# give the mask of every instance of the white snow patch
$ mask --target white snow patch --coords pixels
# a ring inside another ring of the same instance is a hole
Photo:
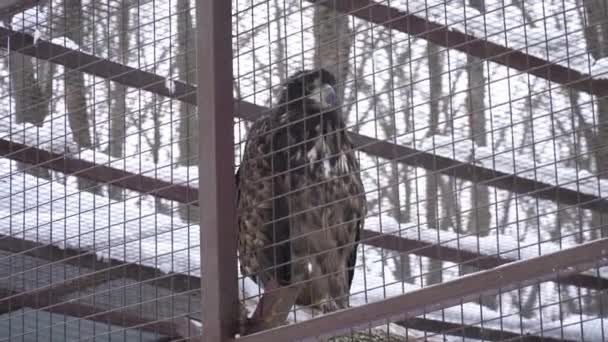
[[[0,168],[5,174],[0,179],[6,185],[0,187],[0,198],[10,199],[0,202],[0,233],[42,243],[93,251],[102,259],[112,258],[159,268],[165,272],[189,272],[200,277],[199,226],[186,224],[178,218],[159,214],[152,209],[128,210],[133,200],[118,203],[105,197],[79,191],[77,188],[54,182],[47,182],[16,171],[14,163],[6,159],[0,159]],[[449,232],[419,227],[414,224],[400,224],[388,217],[371,216],[366,219],[366,229],[458,248],[462,250],[480,251],[485,254],[524,259],[562,249],[557,243],[543,243],[540,252],[537,244],[527,246],[526,241],[518,241],[507,235],[485,237],[464,236]],[[360,247],[359,258],[351,291],[351,305],[356,306],[416,290],[420,286],[399,281],[393,275],[392,258],[387,258],[380,249],[368,246]],[[482,320],[485,326],[520,332],[520,316],[514,315],[508,317],[484,308],[481,314],[479,305],[470,303],[444,310],[443,313],[431,312],[428,316],[456,323],[477,324]],[[245,300],[248,310],[252,314],[262,289],[246,277],[240,284],[240,297]],[[296,313],[291,314],[290,319],[301,321],[319,315],[311,309],[298,307]],[[537,331],[540,324],[538,320],[526,318],[522,330],[531,333]],[[560,326],[558,322],[543,321],[544,335],[553,335],[548,329]],[[572,336],[580,332],[578,323],[564,329],[565,335]],[[600,323],[598,319],[591,318],[584,325],[591,328]],[[589,329],[585,336],[594,341],[593,330]]]
[[[173,94],[175,91],[175,81],[168,77],[166,78],[165,79],[165,87],[169,90],[170,94]]]
[[[37,43],[41,36],[41,33],[39,29],[37,27],[36,30],[34,32],[34,44],[38,44]]]
[[[343,154],[339,157],[338,164],[338,169],[339,173],[345,173],[348,169],[348,159],[346,155],[344,154]]]
[[[313,161],[317,160],[318,157],[317,152],[317,146],[316,142],[315,145],[309,150],[307,154],[307,159],[308,157],[309,161]]]
[[[594,61],[596,62],[592,64],[591,71],[591,76],[594,78],[599,78],[608,79],[608,57]]]
[[[4,139],[20,143],[61,154],[69,154],[74,151],[78,151],[77,145],[73,140],[71,132],[63,123],[56,120],[51,120],[51,124],[47,121],[43,127],[38,127],[29,123],[21,123],[17,124],[11,116],[3,116],[0,120],[0,139]]]
[[[81,50],[81,47],[76,43],[74,41],[67,37],[58,37],[51,39],[51,43],[58,45],[74,50]]]
[[[491,169],[544,183],[550,186],[557,186],[603,198],[608,190],[608,180],[600,178],[596,175],[584,170],[577,170],[571,167],[564,166],[559,160],[555,162],[540,163],[532,159],[524,158],[512,151],[498,153],[491,148],[478,146],[466,138],[457,140],[449,136],[436,135],[419,139],[411,139],[405,138],[399,143],[407,146],[414,147],[419,150],[463,162],[471,163]]]

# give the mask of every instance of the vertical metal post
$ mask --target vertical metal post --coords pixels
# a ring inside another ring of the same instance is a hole
[[[197,43],[197,95],[199,122],[199,201],[201,236],[201,259],[202,275],[201,279],[202,301],[203,340],[210,342],[225,341],[234,338],[238,316],[238,291],[236,245],[235,189],[234,178],[233,122],[231,16],[231,0],[196,0],[196,6],[198,34]]]

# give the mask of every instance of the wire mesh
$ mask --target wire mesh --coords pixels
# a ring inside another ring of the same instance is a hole
[[[607,101],[608,8],[605,1],[502,1],[236,0],[232,2],[232,32],[214,32],[214,39],[231,39],[234,95],[234,163],[237,169],[237,220],[239,263],[240,326],[233,330],[244,340],[272,340],[270,335],[249,333],[280,326],[275,335],[291,342],[305,337],[353,341],[445,340],[450,341],[502,340],[604,341],[606,287],[604,250],[608,205],[604,192],[608,167],[608,108]],[[0,224],[1,284],[0,340],[130,340],[195,339],[206,331],[197,323],[184,330],[185,317],[200,321],[201,236],[197,204],[199,162],[199,124],[196,106],[196,54],[211,47],[197,45],[195,1],[116,1],[54,0],[0,6],[1,87],[0,148],[4,165]],[[220,291],[202,296],[229,296]]]
[[[194,3],[190,1],[66,1],[29,2],[29,9],[3,17],[1,121],[3,145],[1,237],[2,253],[2,310],[0,339],[14,341],[75,340],[133,340],[152,341],[175,336],[177,319],[200,312],[200,249],[196,198],[190,189],[176,201],[161,195],[197,186],[197,146],[195,105],[162,95],[176,91],[174,82],[195,85]],[[143,91],[164,88],[164,93]],[[194,96],[191,88],[181,96]]]
[[[259,105],[254,128],[249,127],[252,109],[235,130],[240,158],[239,243],[242,299],[252,318],[269,317],[286,308],[273,302],[273,294],[285,301],[297,298],[281,317],[292,323],[311,321],[309,333],[355,340],[379,339],[478,340],[603,340],[603,283],[601,263],[588,272],[563,274],[550,281],[543,279],[514,288],[490,289],[444,308],[443,304],[420,299],[421,312],[405,312],[379,323],[376,319],[344,336],[312,331],[313,327],[330,331],[331,325],[375,310],[364,305],[412,293],[426,299],[423,289],[436,284],[447,284],[473,273],[567,249],[604,236],[605,214],[602,123],[601,104],[607,88],[601,43],[593,40],[604,33],[606,3],[563,1],[324,1],[238,1],[234,3],[235,94],[240,101]],[[337,80],[333,86],[339,100],[337,107],[313,108],[315,98],[313,81],[297,79],[304,91],[292,85],[297,71],[327,69]],[[341,257],[340,251],[358,250],[352,283],[347,282],[348,306],[362,310],[325,317],[326,326],[313,318],[344,307],[324,304],[336,300],[341,274],[354,265]],[[273,277],[299,291],[319,289],[318,302],[311,303],[271,283]],[[339,161],[353,151],[360,165],[344,171]],[[307,334],[295,324],[290,335],[289,325],[281,337],[301,338]],[[358,245],[351,226],[360,217],[365,217]],[[360,175],[364,186],[361,194],[352,188],[353,175]],[[355,203],[364,194],[367,208],[361,210]],[[344,129],[354,146],[342,143]],[[282,324],[254,321],[263,328]]]

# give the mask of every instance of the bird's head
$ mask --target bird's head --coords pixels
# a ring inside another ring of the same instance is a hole
[[[331,108],[335,108],[338,104],[338,99],[334,88],[336,83],[335,77],[325,69],[321,68],[316,70],[305,70],[297,72],[287,79],[280,98],[280,104],[287,104],[287,106],[305,106],[308,112],[317,112],[327,110]]]

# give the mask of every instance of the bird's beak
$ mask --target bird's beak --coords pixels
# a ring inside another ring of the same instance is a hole
[[[318,101],[321,105],[322,108],[326,108],[333,107],[337,105],[337,96],[335,91],[333,87],[328,84],[324,84],[320,87],[318,95]]]

